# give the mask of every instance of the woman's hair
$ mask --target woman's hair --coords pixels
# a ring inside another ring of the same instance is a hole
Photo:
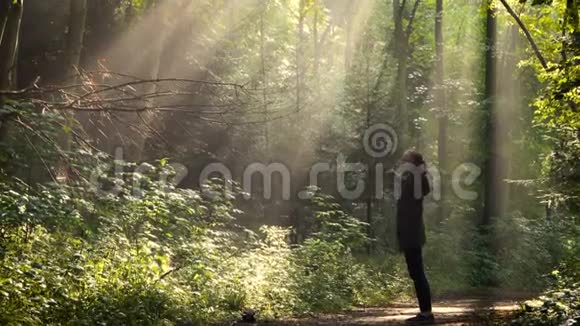
[[[414,150],[410,149],[405,152],[402,156],[400,160],[401,162],[405,162],[415,164],[413,165],[418,166],[426,163],[423,159],[423,156],[418,152]]]

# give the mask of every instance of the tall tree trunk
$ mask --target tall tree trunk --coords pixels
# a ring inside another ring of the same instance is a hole
[[[413,23],[420,1],[421,0],[415,0],[411,11],[408,17],[408,23],[404,27],[404,18],[406,11],[406,5],[407,1],[403,1],[401,5],[400,0],[393,0],[394,36],[394,55],[397,61],[397,77],[395,89],[397,96],[397,113],[399,120],[399,127],[398,131],[399,141],[399,149],[403,150],[411,144],[412,137],[409,126],[410,122],[410,118],[407,101],[408,93],[407,87],[408,77],[408,62],[410,47],[409,41],[413,28]]]
[[[475,268],[488,271],[480,281],[482,285],[490,287],[497,285],[497,276],[495,272],[496,242],[492,224],[494,217],[498,216],[498,198],[502,197],[499,192],[498,159],[496,118],[497,96],[497,28],[496,11],[494,5],[494,0],[487,0],[486,5],[485,50],[485,63],[484,100],[482,108],[483,131],[481,135],[481,147],[483,155],[482,165],[483,183],[483,197],[478,228],[480,241],[477,250],[485,253],[476,262]]]
[[[69,13],[69,20],[68,31],[66,39],[65,65],[65,81],[68,83],[74,83],[78,78],[78,73],[84,42],[84,38],[86,22],[87,6],[87,0],[70,0]],[[70,152],[72,145],[72,136],[70,132],[66,131],[61,131],[59,138],[59,142],[64,152]],[[58,163],[57,179],[66,182],[69,176],[69,166],[66,161],[62,160]],[[75,115],[67,111],[64,115],[67,124],[70,130],[74,129]]]
[[[496,51],[497,43],[497,28],[496,11],[492,0],[489,0],[488,5],[486,19],[485,52],[485,77],[484,132],[483,136],[486,143],[483,163],[484,181],[484,190],[483,207],[481,221],[482,225],[489,225],[493,217],[498,215],[498,198],[502,195],[498,193],[499,185],[497,171],[498,162],[497,157],[497,147],[495,115],[497,91],[497,55]]]
[[[6,21],[1,44],[0,45],[0,89],[9,89],[16,86],[14,83],[15,77],[13,73],[17,61],[16,58],[17,49],[19,44],[20,28],[23,10],[23,0],[20,0],[11,5],[8,11],[8,16]]]
[[[400,0],[393,0],[394,35],[395,57],[397,61],[397,72],[396,93],[397,99],[396,103],[399,128],[399,144],[402,150],[408,146],[409,132],[408,128],[407,89],[407,44],[404,33],[403,24],[404,7],[405,1],[401,7]]]
[[[185,23],[181,22],[177,22],[166,24],[168,12],[171,7],[169,4],[159,4],[155,2],[146,7],[148,11],[157,9],[156,18],[154,21],[159,27],[159,31],[152,40],[150,49],[147,58],[149,64],[149,68],[145,77],[151,80],[155,80],[160,78],[173,77],[162,75],[162,73],[169,74],[175,71],[173,66],[174,62],[174,53],[178,53],[179,44],[180,29],[184,27]],[[169,120],[172,114],[165,116],[160,116],[157,112],[149,110],[135,117],[129,117],[137,125],[147,132],[144,133],[135,131],[135,138],[131,147],[129,147],[128,158],[135,161],[146,160],[156,158],[155,155],[159,148],[156,144],[161,140],[156,130],[163,130],[166,126],[166,120]],[[141,90],[146,94],[153,94],[158,91],[158,87],[157,83],[150,83]],[[158,104],[154,98],[145,105],[152,107]]]
[[[5,19],[4,28],[0,45],[0,90],[5,90],[14,88],[16,79],[15,72],[17,50],[19,45],[20,29],[23,11],[23,0],[19,0],[14,3],[1,9],[8,9],[6,18]],[[0,143],[5,140],[8,129],[7,123],[9,117],[5,116],[0,116]],[[0,96],[0,107],[3,107],[5,100],[4,96]],[[1,0],[4,2],[9,2],[6,0]]]
[[[435,103],[439,111],[439,115],[438,122],[439,126],[438,131],[438,157],[440,174],[441,174],[440,183],[441,194],[438,210],[438,224],[444,221],[446,214],[446,199],[448,174],[447,161],[448,163],[447,142],[448,118],[447,112],[446,97],[444,83],[444,51],[443,28],[443,0],[436,0],[435,33],[435,94]]]
[[[75,76],[80,63],[82,51],[83,50],[87,10],[87,0],[70,0],[70,4],[69,21],[67,37],[66,60],[66,64],[67,78],[73,78],[70,80],[74,80],[73,76]]]
[[[506,39],[507,48],[501,62],[501,68],[498,72],[498,85],[498,94],[502,99],[501,104],[502,110],[496,113],[500,114],[496,120],[500,131],[496,139],[509,139],[508,124],[510,129],[520,130],[523,126],[519,122],[519,116],[522,111],[523,98],[520,90],[521,86],[518,77],[518,71],[517,64],[519,60],[517,52],[520,40],[518,26],[512,25],[506,29]],[[500,169],[500,183],[502,197],[498,204],[500,212],[505,212],[509,207],[510,200],[515,189],[511,186],[501,180],[513,178],[513,170],[514,164],[507,158],[512,157],[514,149],[510,142],[503,142],[497,144],[502,146],[499,157],[501,161]]]
[[[347,7],[345,15],[345,21],[346,19],[345,28],[346,38],[345,42],[344,65],[345,71],[347,74],[350,69],[352,62],[352,52],[353,44],[352,46],[353,41],[352,32],[353,28],[352,24],[353,18],[351,12],[354,6],[352,1],[349,1]]]

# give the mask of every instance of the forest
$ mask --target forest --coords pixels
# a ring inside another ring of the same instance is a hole
[[[401,169],[409,152],[419,153],[430,193],[413,203],[425,240],[420,252],[433,299],[435,324],[526,325],[576,325],[580,320],[580,25],[580,0],[0,0],[0,325],[361,325],[395,324],[418,312],[415,296],[420,292],[401,244]],[[475,298],[492,309],[446,314],[459,301]],[[507,310],[493,309],[493,301],[510,302]],[[410,309],[397,318],[398,304]]]

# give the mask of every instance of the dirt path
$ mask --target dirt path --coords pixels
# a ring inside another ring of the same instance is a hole
[[[511,312],[517,309],[517,301],[511,299],[495,301],[487,299],[475,299],[455,299],[436,301],[432,307],[437,321],[432,325],[495,325],[507,320]],[[301,318],[258,323],[258,325],[303,325],[307,326],[316,325],[340,325],[344,326],[353,325],[397,325],[404,324],[405,319],[413,316],[418,312],[416,306],[410,303],[401,303],[378,308],[362,308],[340,314],[321,315],[313,318]]]

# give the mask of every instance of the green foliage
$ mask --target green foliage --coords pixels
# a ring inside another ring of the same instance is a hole
[[[132,196],[123,188],[118,196],[95,196],[88,192],[75,191],[74,186],[56,186],[34,189],[22,186],[19,181],[2,185],[10,190],[2,192],[1,202],[3,212],[1,245],[3,262],[0,274],[2,299],[0,303],[2,323],[44,323],[70,320],[82,324],[122,322],[126,324],[135,323],[156,324],[168,316],[176,318],[172,307],[183,307],[183,298],[175,295],[180,291],[171,291],[162,281],[163,275],[179,268],[187,268],[200,277],[208,273],[212,252],[206,249],[209,226],[225,220],[233,211],[224,207],[225,201],[216,199],[204,201],[197,192],[173,189],[162,189],[148,178],[142,188],[145,196]]]
[[[340,310],[348,307],[353,303],[354,295],[352,280],[349,276],[354,272],[353,268],[355,264],[353,258],[349,249],[339,242],[327,242],[320,239],[307,239],[298,253],[298,263],[301,267],[299,275],[301,286],[299,290],[299,296],[306,305],[305,311]]]
[[[219,266],[221,276],[214,286],[222,290],[229,309],[238,311],[245,307],[253,309],[259,313],[262,318],[273,318],[290,314],[295,311],[298,300],[294,289],[296,284],[292,282],[292,276],[296,271],[296,266],[293,261],[294,254],[287,241],[289,230],[283,228],[270,226],[262,226],[258,234],[248,231],[248,237],[242,247],[238,246],[228,259]]]
[[[297,287],[297,296],[300,300],[300,311],[316,312],[328,310],[336,311],[350,307],[354,304],[370,305],[383,304],[391,300],[395,293],[399,294],[404,291],[403,282],[389,274],[393,269],[388,269],[380,262],[361,262],[353,255],[354,251],[362,249],[369,241],[366,235],[366,224],[344,212],[339,205],[333,202],[331,197],[315,191],[311,200],[311,205],[314,211],[315,225],[312,237],[305,240],[303,244],[295,249],[295,263],[298,269],[293,275],[294,281]],[[395,260],[389,259],[388,266],[396,266]]]
[[[575,282],[567,276],[563,276],[558,270],[554,270],[551,275],[555,282],[553,288],[537,298],[532,300],[525,301],[521,306],[520,310],[512,321],[513,324],[534,325],[576,325],[580,320],[580,284],[577,277]]]
[[[76,183],[31,187],[16,179],[5,178],[6,182],[1,184],[0,207],[2,211],[0,246],[0,324],[46,324],[50,323],[97,324],[170,324],[214,322],[235,317],[242,309],[250,307],[258,312],[262,318],[272,318],[303,312],[336,310],[367,302],[383,303],[392,298],[391,282],[375,272],[371,266],[357,262],[351,251],[364,243],[363,224],[344,212],[326,196],[318,195],[312,200],[318,225],[317,231],[302,245],[290,248],[287,229],[263,226],[258,234],[236,227],[232,222],[238,212],[233,205],[234,193],[225,192],[218,183],[209,184],[204,192],[181,189],[159,182],[157,175],[172,174],[168,164],[135,170],[133,164],[125,164],[122,172],[113,176],[99,175],[100,189],[91,188],[81,182]]]
[[[332,243],[332,242],[346,245],[350,249],[359,247],[363,245],[368,241],[365,229],[367,224],[359,220],[348,214],[342,209],[338,203],[333,202],[332,196],[326,195],[319,192],[316,192],[311,199],[311,205],[314,212],[314,219],[316,224],[314,230],[313,239]]]
[[[544,73],[540,75],[543,81],[547,83],[545,93],[534,103],[537,107],[536,116],[537,121],[545,124],[550,127],[575,129],[580,128],[580,115],[577,111],[577,107],[580,102],[580,69],[576,63],[580,59],[580,55],[570,59],[561,66]]]
[[[577,229],[570,219],[549,219],[533,216],[524,216],[520,211],[497,219],[487,228],[487,234],[478,229],[458,214],[450,217],[440,228],[431,231],[427,234],[428,244],[425,248],[425,261],[434,292],[460,292],[479,287],[493,285],[497,287],[509,289],[523,289],[531,291],[539,291],[549,284],[545,275],[565,262],[572,265],[567,270],[573,270],[579,268],[572,258],[577,254],[575,247],[578,238]]]

